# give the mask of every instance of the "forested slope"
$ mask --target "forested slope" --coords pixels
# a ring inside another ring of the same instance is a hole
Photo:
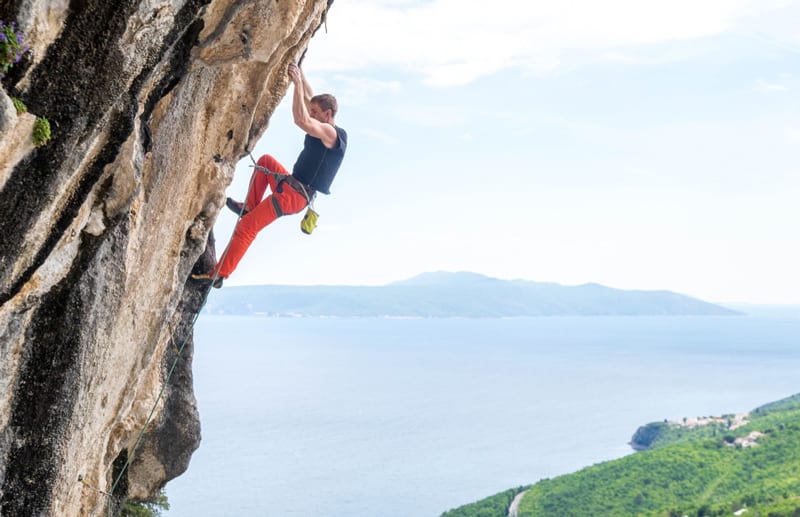
[[[589,467],[575,473],[540,481],[527,491],[520,504],[519,517],[566,516],[622,517],[627,516],[728,516],[746,508],[740,515],[780,517],[800,516],[800,397],[795,396],[757,408],[750,413],[748,423],[732,430],[716,427],[711,434],[706,426],[694,428],[668,429],[653,441],[652,449]],[[446,517],[505,517],[508,512],[488,503],[497,501],[496,496],[448,512]]]

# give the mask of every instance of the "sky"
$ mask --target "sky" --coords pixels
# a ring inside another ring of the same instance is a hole
[[[577,0],[558,2],[531,0],[335,0],[324,26],[311,41],[303,67],[315,93],[332,92],[340,102],[336,123],[348,131],[349,148],[329,196],[317,196],[318,227],[310,237],[299,230],[301,215],[284,217],[263,230],[226,284],[381,285],[431,271],[470,271],[494,277],[574,285],[592,282],[620,289],[669,290],[719,303],[800,304],[800,6],[800,0]],[[291,88],[252,154],[271,153],[290,170],[302,146],[303,132],[291,122]],[[241,161],[227,195],[242,200],[247,190],[250,158]],[[214,228],[220,249],[232,233],[235,215],[224,210]]]

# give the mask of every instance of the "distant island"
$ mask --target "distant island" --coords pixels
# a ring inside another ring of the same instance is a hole
[[[271,285],[226,287],[213,293],[206,304],[205,311],[214,314],[237,315],[258,315],[288,317],[373,317],[428,318],[453,317],[480,318],[581,315],[580,316],[710,315],[739,315],[737,311],[670,291],[620,290],[592,283],[575,286],[520,280],[503,280],[469,272],[433,272],[419,275],[410,279],[381,286],[301,286]]]

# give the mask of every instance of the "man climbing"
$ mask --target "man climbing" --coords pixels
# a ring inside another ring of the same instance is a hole
[[[317,192],[329,194],[330,186],[341,164],[347,145],[347,135],[345,130],[336,126],[334,120],[338,108],[336,99],[330,94],[313,95],[312,89],[299,66],[292,64],[288,68],[288,75],[294,86],[292,109],[295,124],[306,132],[303,149],[298,157],[291,175],[273,156],[265,155],[259,159],[251,177],[249,193],[243,204],[227,197],[226,206],[241,216],[228,247],[220,260],[210,272],[191,275],[192,279],[221,287],[222,280],[229,277],[255,238],[258,232],[281,216],[297,213],[310,204]],[[268,185],[272,193],[262,200]]]

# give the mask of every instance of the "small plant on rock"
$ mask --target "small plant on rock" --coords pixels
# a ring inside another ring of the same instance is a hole
[[[19,99],[15,97],[11,97],[12,102],[18,115],[27,112],[27,106]]]
[[[4,78],[6,73],[12,66],[20,61],[29,48],[24,42],[22,34],[18,32],[15,22],[11,22],[8,26],[2,21],[0,21],[0,79]]]
[[[33,127],[33,135],[32,135],[34,144],[38,147],[44,145],[51,137],[51,133],[49,121],[43,117],[37,117]]]

